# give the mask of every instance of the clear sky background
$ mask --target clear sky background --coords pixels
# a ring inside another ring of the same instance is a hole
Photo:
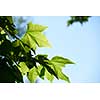
[[[68,27],[67,26],[66,21],[71,17],[65,16],[34,16],[29,18],[34,23],[48,26],[48,29],[44,32],[48,39],[52,45],[52,48],[39,48],[37,51],[37,53],[44,54],[48,54],[50,58],[56,55],[62,56],[70,59],[76,63],[75,65],[67,65],[66,68],[63,69],[63,72],[67,75],[68,75],[72,83],[89,83],[100,82],[100,63],[99,65],[100,57],[99,53],[100,49],[100,43],[99,45],[100,39],[100,17],[91,17],[88,22],[87,22],[82,25],[79,23],[75,23],[72,25]],[[61,83],[66,81],[58,80],[54,80],[55,83]],[[38,80],[40,81],[38,82],[48,82],[46,81]]]

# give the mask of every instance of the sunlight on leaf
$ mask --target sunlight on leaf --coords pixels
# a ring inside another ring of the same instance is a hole
[[[26,62],[20,62],[19,67],[20,65],[19,69],[22,73],[23,75],[27,74],[28,71],[29,73],[29,69],[25,63]]]
[[[68,59],[63,57],[57,56],[56,56],[51,59],[51,63],[52,63],[58,66],[63,67],[66,65],[64,64],[75,64],[75,63]]]
[[[31,21],[29,24],[28,22],[27,28],[28,26],[28,31],[33,32],[41,32],[48,28],[47,26],[43,26],[38,24],[33,24]]]
[[[46,27],[41,25],[29,23],[28,26],[27,32],[25,34],[22,38],[22,41],[26,44],[30,46],[30,48],[33,48],[35,50],[37,46],[40,47],[51,47],[51,46],[46,37],[42,32],[43,31],[48,27]]]
[[[52,75],[46,70],[45,75],[45,76],[51,83],[54,79],[54,76]]]
[[[57,69],[58,73],[58,77],[63,80],[68,81],[66,82],[70,83],[69,77],[64,74],[61,70]]]
[[[37,70],[34,66],[29,72],[27,76],[31,83],[34,83],[36,81],[38,74]]]
[[[35,51],[36,47],[36,44],[33,39],[30,35],[31,34],[26,33],[22,39],[22,40],[25,44],[29,45],[29,47],[34,49]]]

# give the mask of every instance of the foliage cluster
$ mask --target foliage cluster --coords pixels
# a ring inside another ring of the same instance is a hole
[[[36,54],[36,51],[37,47],[51,47],[51,46],[45,35],[43,33],[47,28],[47,26],[37,25],[39,24],[34,24],[31,22],[28,23],[26,32],[20,39],[18,36],[18,32],[14,24],[13,20],[11,16],[0,16],[0,82],[7,83],[15,83],[15,82],[19,83],[23,83],[23,76],[26,75],[30,81],[30,82],[34,83],[39,76],[41,79],[45,79],[46,77],[51,83],[55,78],[63,80],[70,82],[69,77],[65,75],[62,71],[66,64],[74,64],[72,61],[66,58],[59,56],[55,56],[50,59],[49,59],[47,54]]]
[[[73,24],[74,23],[79,22],[80,24],[84,24],[82,23],[87,22],[90,16],[70,16],[70,18],[67,22],[67,26],[69,26]]]

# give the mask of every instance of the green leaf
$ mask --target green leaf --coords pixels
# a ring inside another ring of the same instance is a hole
[[[48,55],[46,54],[39,54],[35,57],[37,58],[41,56],[42,58],[46,58],[47,60]]]
[[[3,42],[0,46],[0,53],[1,55],[5,55],[9,54],[12,49],[12,45],[10,41],[8,40],[7,40],[3,41]]]
[[[22,73],[23,75],[27,74],[28,71],[29,73],[29,69],[25,63],[26,62],[20,62],[19,66],[21,67],[18,67]]]
[[[57,74],[55,70],[53,70],[53,68],[46,64],[44,66],[51,75],[53,75],[58,79],[59,79]]]
[[[68,20],[67,22],[67,26],[69,26],[73,24],[75,22],[72,20]]]
[[[70,60],[69,59],[58,56],[53,57],[49,62],[48,60],[48,65],[49,65],[52,70],[53,68],[53,70],[56,74],[59,80],[60,79],[65,80],[65,81],[70,82],[69,78],[62,72],[62,68],[66,65],[64,64],[73,64],[75,63]]]
[[[51,82],[54,80],[54,76],[52,75],[46,70],[45,73],[46,78]]]
[[[44,69],[42,65],[38,65],[40,66],[37,66],[37,72],[40,78],[43,79],[44,79],[45,71],[45,67]]]
[[[45,35],[40,32],[33,32],[35,33],[30,33],[31,36],[34,40],[36,44],[40,47],[51,47],[51,46],[48,41]]]
[[[41,32],[45,30],[45,29],[49,27],[46,26],[43,26],[38,24],[34,24],[31,22],[29,22],[27,26],[28,27],[28,31],[33,32]]]
[[[62,71],[58,71],[58,77],[63,80],[68,81],[66,82],[70,83],[69,77],[65,75]]]
[[[38,68],[39,77],[42,79],[44,79],[44,75],[51,83],[53,81],[54,77],[54,75],[50,74],[45,67],[45,75],[44,73],[43,69],[44,70],[42,65],[40,65],[36,68]],[[41,69],[43,72],[42,77],[41,74]]]
[[[34,40],[29,33],[25,33],[25,34],[22,38],[21,40],[31,48],[33,48],[35,50],[37,46]]]
[[[5,34],[5,31],[4,30],[1,30],[0,34],[1,32],[1,34]]]
[[[46,27],[41,25],[29,23],[28,26],[27,31],[23,37],[22,36],[22,41],[26,44],[30,46],[30,48],[33,48],[35,50],[37,46],[42,47],[51,47],[51,46],[48,41],[46,37],[42,32],[43,31],[47,28]]]
[[[12,17],[13,16],[6,16],[6,17],[12,25],[13,22]]]
[[[54,70],[58,77],[58,79],[60,79],[64,80],[68,82],[70,82],[69,78],[62,72],[62,68],[57,66],[58,65],[53,65],[55,66],[51,66]]]
[[[50,61],[52,61],[50,62],[57,66],[62,67],[64,67],[66,63],[67,64],[75,64],[75,63],[68,59],[63,57],[57,56],[53,57]]]
[[[15,47],[19,47],[21,50],[21,52],[27,52],[25,53],[29,52],[30,48],[29,48],[23,44],[20,40],[16,40],[11,44]]]
[[[79,24],[83,24],[83,23],[88,21],[89,17],[92,17],[90,16],[70,16],[70,18],[67,22],[67,26],[69,26],[74,23],[77,22],[81,23]]]
[[[45,68],[43,67],[40,72],[40,75],[39,75],[43,80],[44,78],[45,72]]]
[[[16,47],[20,46],[20,41],[18,40],[16,40],[12,42],[12,44],[15,48]]]
[[[49,59],[45,57],[47,56],[43,55],[45,56],[41,55],[38,55],[35,57],[38,63],[47,69],[48,72],[52,75],[54,75],[58,80],[58,77],[56,73],[52,68],[49,63]]]
[[[6,34],[0,34],[0,39],[1,43],[3,42],[1,41],[6,39]]]
[[[69,84],[70,82],[69,77],[64,74],[65,73],[59,72],[59,78],[68,82]]]
[[[12,69],[13,67],[13,73],[16,78],[14,79],[18,82],[22,82],[23,84],[23,78],[21,73],[17,66],[13,66]]]
[[[28,72],[27,76],[31,83],[34,83],[36,81],[38,74],[37,70],[34,66],[31,70],[30,68],[29,74]]]
[[[48,57],[48,55],[39,54],[34,57],[40,62],[38,63],[48,62],[50,60],[46,57]]]
[[[4,63],[0,63],[0,83],[14,83],[15,82],[15,78],[10,67],[8,67],[8,65],[6,63],[2,64]]]

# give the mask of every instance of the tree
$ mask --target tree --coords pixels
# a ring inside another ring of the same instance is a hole
[[[84,24],[82,23],[87,22],[90,16],[70,16],[70,18],[67,22],[67,26],[69,26],[73,24],[74,23],[79,22],[80,24]]]
[[[30,21],[27,25],[27,29],[25,34],[19,38],[18,33],[18,31],[14,24],[12,17],[13,16],[0,16],[0,82],[7,83],[15,83],[13,82],[23,83],[23,77],[25,74],[32,83],[36,81],[37,77],[39,77],[42,79],[46,78],[45,77],[51,82],[55,79],[54,78],[65,80],[65,81],[70,82],[69,77],[65,75],[62,71],[62,68],[65,67],[66,64],[74,64],[74,62],[73,62],[67,58],[66,58],[59,56],[55,56],[50,59],[49,59],[47,54],[38,54],[37,56],[36,51],[37,47],[51,47],[51,46],[45,35],[43,33],[47,28],[47,26],[37,25],[39,24],[34,24],[31,22]]]

